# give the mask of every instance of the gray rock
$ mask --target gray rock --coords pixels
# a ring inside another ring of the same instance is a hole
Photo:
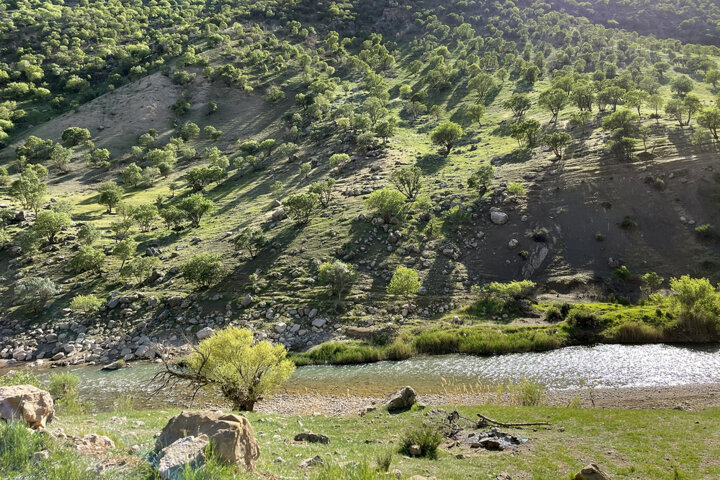
[[[312,321],[312,326],[317,328],[321,328],[326,324],[327,320],[323,318],[317,318]]]
[[[199,437],[192,436],[181,438],[162,450],[159,455],[158,470],[159,476],[164,480],[178,480],[182,478],[182,473],[187,463],[191,468],[196,469],[205,464],[205,457],[204,450],[208,443],[208,437],[204,435],[197,436]]]
[[[314,456],[316,457],[309,458],[302,461],[299,465],[300,468],[304,469],[312,467],[318,465],[323,465],[324,461],[322,457],[318,455]]]
[[[196,331],[196,336],[199,340],[203,340],[213,335],[215,331],[211,328],[209,327],[205,327],[197,332]]]
[[[409,386],[405,386],[390,396],[384,405],[387,410],[392,411],[409,409],[416,403],[417,395],[413,388]]]
[[[254,299],[251,294],[246,294],[241,301],[241,305],[244,307],[246,307],[252,304],[254,300]]]
[[[492,211],[490,214],[490,219],[494,224],[499,225],[503,225],[507,223],[509,219],[508,215],[502,211],[496,210],[497,211]]]

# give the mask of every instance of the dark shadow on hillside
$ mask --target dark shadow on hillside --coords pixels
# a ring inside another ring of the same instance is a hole
[[[422,170],[423,174],[428,175],[433,174],[437,172],[442,169],[447,161],[447,156],[442,155],[435,153],[429,153],[424,155],[416,161],[416,165]]]

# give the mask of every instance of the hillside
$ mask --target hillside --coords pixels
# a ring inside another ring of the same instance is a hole
[[[542,349],[594,340],[626,341],[616,330],[627,319],[646,328],[643,339],[708,341],[715,334],[676,332],[670,307],[661,300],[644,308],[661,314],[609,319],[600,331],[567,324],[559,333],[546,317],[554,296],[570,303],[615,302],[625,305],[647,299],[647,273],[655,272],[666,281],[649,292],[667,289],[669,279],[686,274],[718,281],[720,176],[716,170],[720,50],[711,43],[714,9],[707,12],[704,31],[686,25],[705,8],[697,1],[667,22],[685,22],[680,29],[607,16],[615,5],[568,3],[505,2],[301,2],[81,2],[74,6],[39,1],[9,3],[1,10],[0,123],[4,231],[0,259],[4,358],[98,361],[149,355],[151,340],[174,344],[205,326],[246,325],[300,351],[331,339],[370,338],[387,329],[394,336],[450,326],[528,325],[546,335],[522,349]],[[477,286],[524,280],[535,282],[530,308],[493,309],[481,304]],[[335,291],[323,266],[337,260],[354,270]],[[644,6],[660,17],[672,1]],[[409,282],[401,283],[399,266],[409,267]]]

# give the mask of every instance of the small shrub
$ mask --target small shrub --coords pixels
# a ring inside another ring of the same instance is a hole
[[[567,320],[568,324],[573,327],[584,330],[593,330],[599,328],[603,320],[594,312],[589,312],[578,309],[572,309],[568,315]]]
[[[518,388],[515,394],[516,399],[519,404],[523,406],[539,406],[544,403],[545,395],[545,388],[541,385],[539,383],[533,382],[527,379],[523,379]]]
[[[78,295],[71,300],[70,304],[70,308],[74,311],[84,313],[88,313],[97,311],[102,307],[102,302],[99,298],[94,295]]]
[[[420,456],[435,459],[437,458],[437,450],[443,439],[443,435],[437,427],[424,423],[410,427],[405,431],[401,439],[401,443],[400,452],[406,455],[410,455],[410,450],[411,446],[416,445],[420,447]]]
[[[702,239],[711,239],[717,235],[713,226],[709,224],[703,224],[695,227],[695,232],[698,237]]]
[[[627,280],[630,278],[631,274],[628,268],[624,265],[621,266],[613,270],[613,274],[617,277],[622,280]]]
[[[19,385],[32,385],[37,387],[41,387],[41,382],[33,373],[28,370],[13,370],[4,375],[0,376],[0,387]]]
[[[526,194],[526,190],[524,186],[522,184],[518,183],[512,183],[507,185],[506,189],[508,194],[516,196],[521,196]]]
[[[631,230],[637,228],[637,223],[628,216],[625,216],[621,222],[619,223],[619,227],[625,230]]]
[[[557,306],[553,305],[546,310],[545,320],[548,322],[554,323],[562,321],[564,319],[562,314],[560,310]]]
[[[379,453],[376,457],[377,470],[380,472],[388,472],[392,463],[393,455],[393,450],[386,450],[386,451]]]

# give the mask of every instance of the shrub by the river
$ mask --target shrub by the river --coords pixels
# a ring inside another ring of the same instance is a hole
[[[411,455],[411,446],[418,446],[420,449],[420,456],[433,459],[437,458],[437,449],[443,440],[443,436],[438,427],[425,423],[410,426],[403,434],[401,440],[400,452],[406,455]]]

